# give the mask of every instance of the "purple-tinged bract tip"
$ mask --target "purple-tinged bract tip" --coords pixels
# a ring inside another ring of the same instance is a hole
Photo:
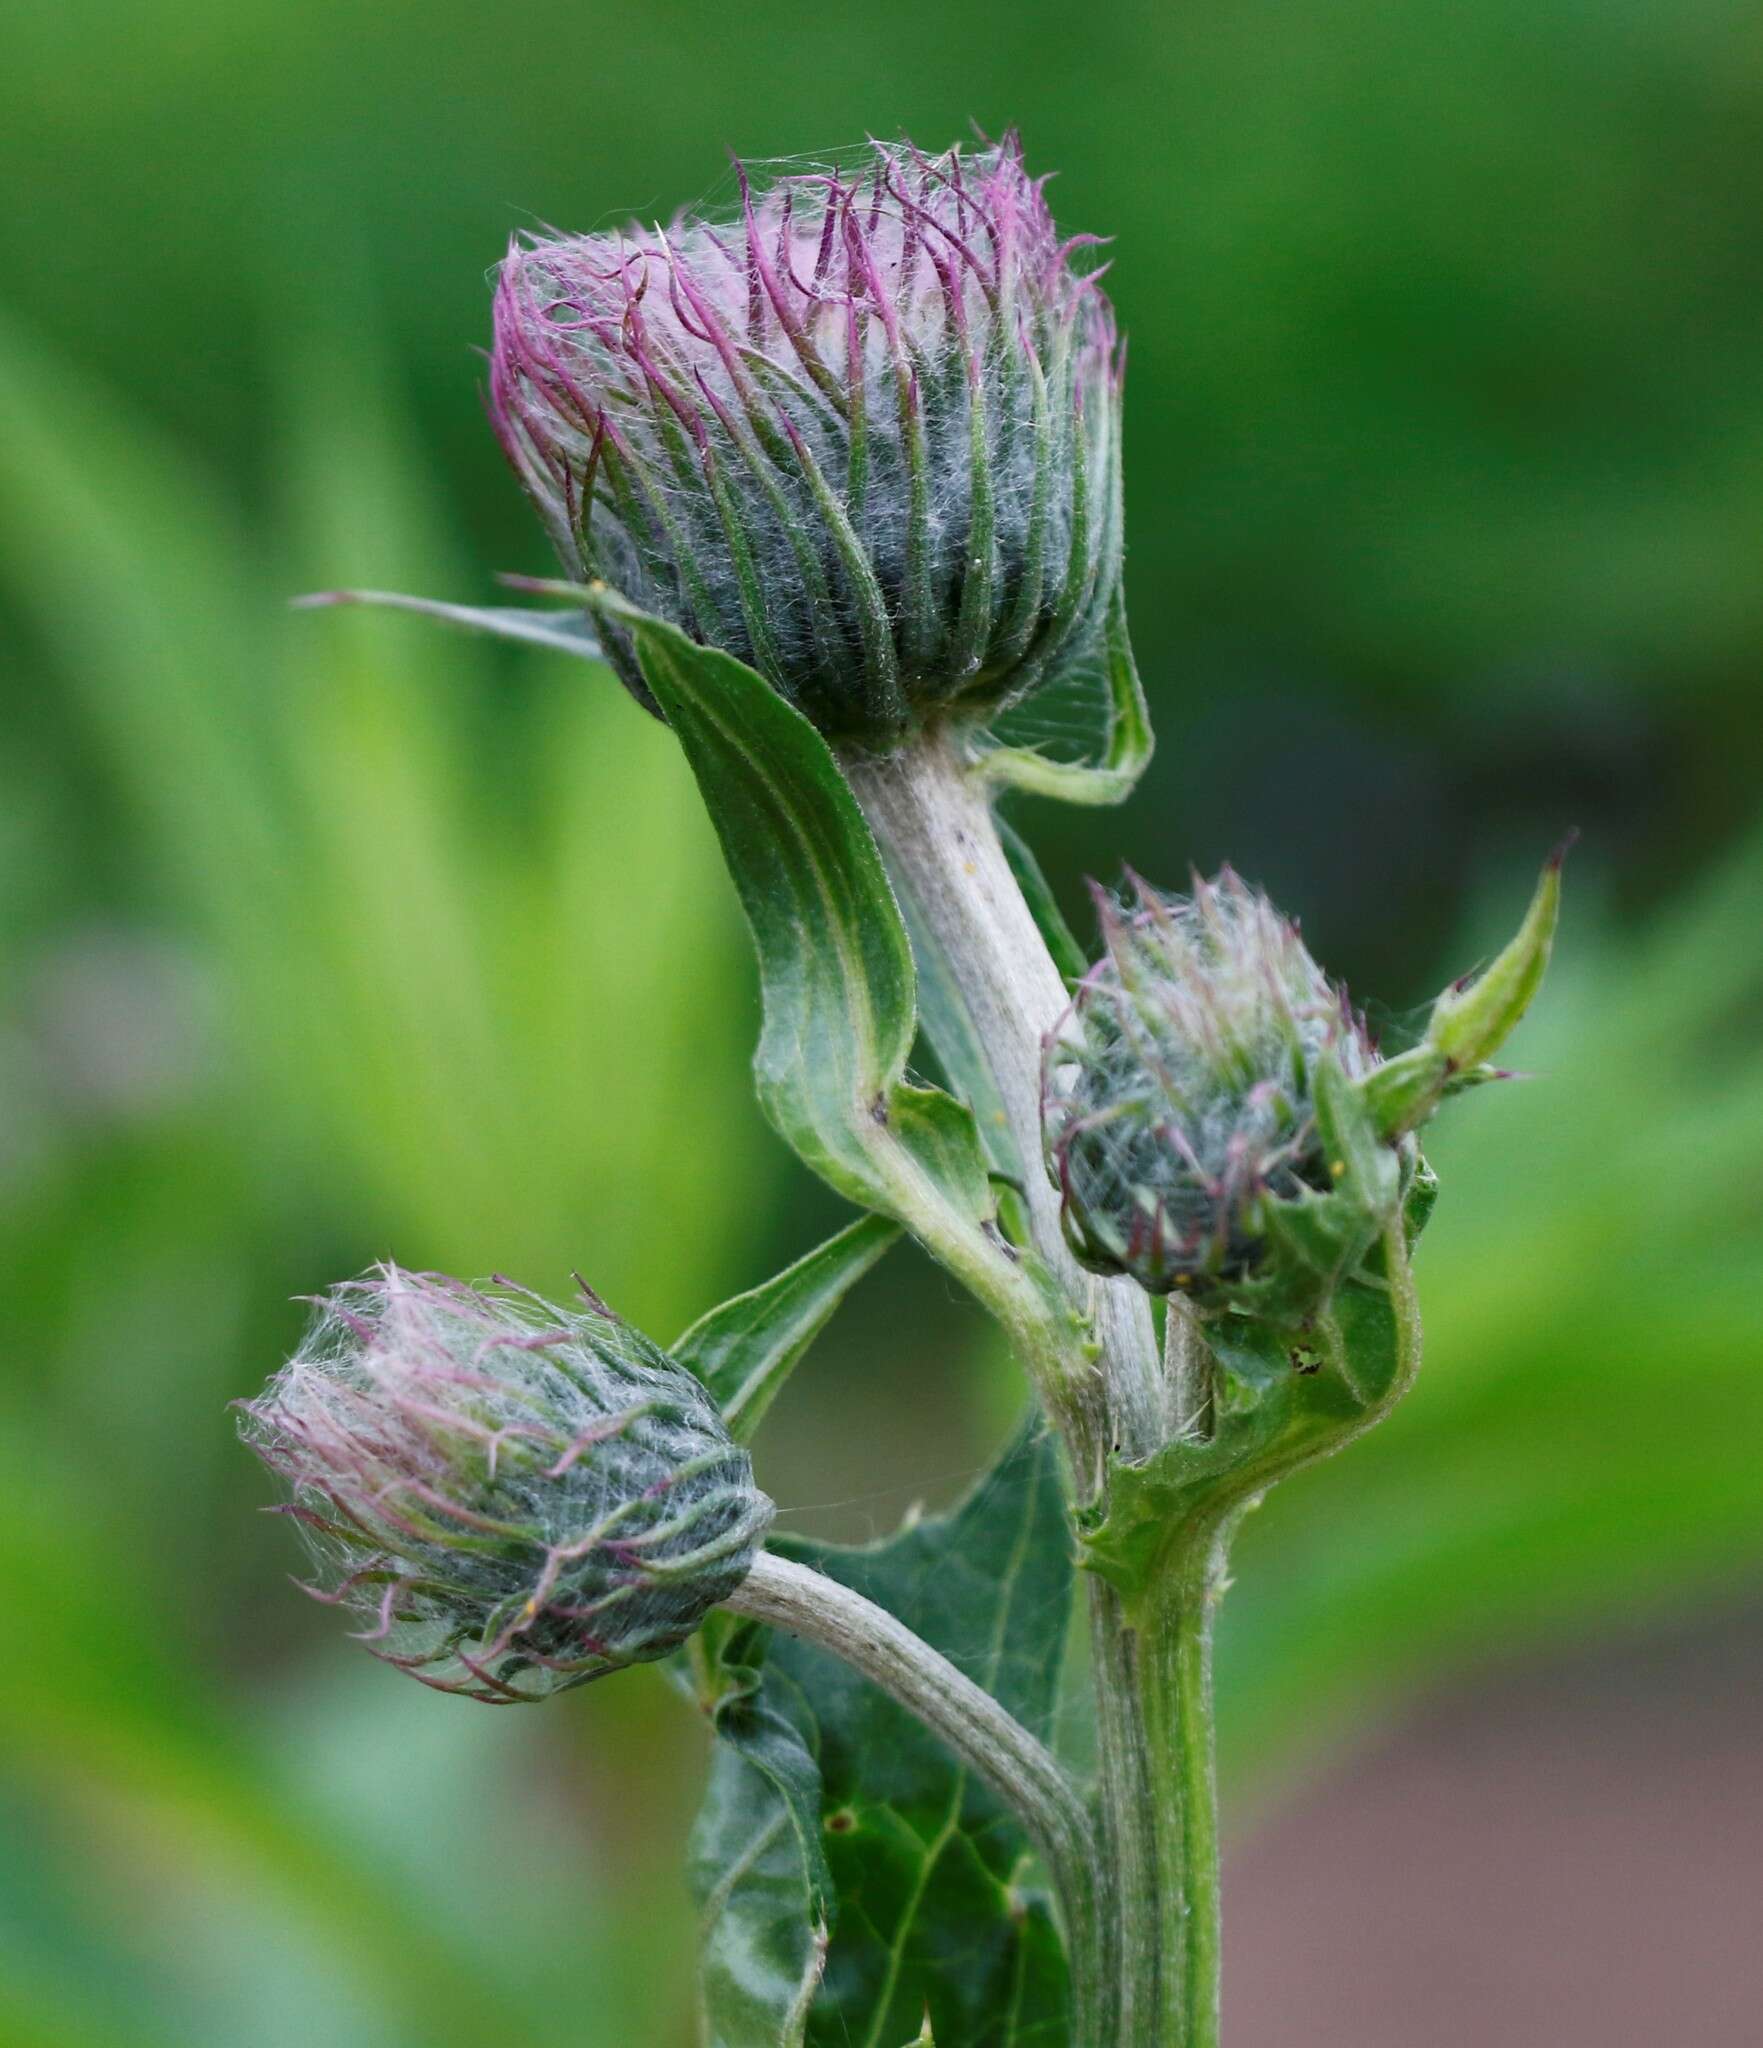
[[[1062,238],[1013,134],[997,145],[927,157],[907,143],[871,144],[853,164],[792,170],[760,188],[739,168],[739,201],[725,220],[686,214],[669,226],[517,240],[498,274],[489,394],[492,423],[572,578],[602,580],[630,601],[752,665],[829,735],[886,747],[932,714],[976,722],[1092,658],[1120,585],[1119,346],[1087,237]],[[628,637],[608,627],[607,650],[632,690],[649,701]]]

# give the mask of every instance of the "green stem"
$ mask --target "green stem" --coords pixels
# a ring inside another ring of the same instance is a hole
[[[1102,1487],[1107,1455],[1147,1456],[1166,1437],[1168,1418],[1148,1303],[1130,1280],[1101,1280],[1078,1268],[1063,1238],[1057,1194],[1043,1166],[1041,1127],[1041,1040],[1067,1007],[1069,995],[1006,858],[993,817],[987,784],[964,755],[959,733],[925,732],[892,757],[846,754],[841,763],[884,855],[890,877],[919,939],[933,948],[955,985],[975,1043],[983,1052],[1019,1168],[1033,1251],[1071,1310],[1059,1356],[1023,1358],[1072,1456],[1080,1494],[1093,1498]]]
[[[1114,2032],[1106,2038],[1117,2048],[1216,2048],[1219,2036],[1220,1890],[1211,1657],[1212,1621],[1222,1589],[1228,1528],[1211,1518],[1175,1556],[1140,1603],[1129,1607],[1115,1590],[1094,1577],[1089,1585],[1102,1802],[1114,1864],[1110,1909],[1116,1925],[1112,1959],[1118,1987]]]
[[[957,736],[930,733],[888,760],[849,756],[843,765],[882,849],[918,942],[929,946],[950,977],[985,1065],[1019,1170],[1033,1251],[1072,1313],[1052,1354],[1034,1349],[1039,1330],[1010,1332],[1067,1449],[1079,1501],[1095,1502],[1103,1492],[1109,1456],[1148,1457],[1170,1432],[1169,1392],[1158,1360],[1148,1303],[1130,1281],[1101,1281],[1078,1269],[1062,1237],[1057,1196],[1041,1164],[1041,1044],[1070,998],[1001,846],[985,783],[964,758]],[[1088,1582],[1097,1710],[1105,2007],[1092,2028],[1073,2035],[1082,2048],[1166,2048],[1155,1999],[1160,1967],[1158,1814],[1140,1702],[1139,1642],[1114,1591],[1097,1578]]]
[[[1141,1689],[1139,1697],[1158,1815],[1154,1841],[1158,1858],[1161,1969],[1156,1988],[1160,2041],[1182,2048],[1218,2048],[1221,1947],[1219,1836],[1216,1788],[1212,1667],[1212,1622],[1224,1582],[1225,1532],[1215,1529],[1183,1556],[1162,1589],[1141,1633]]]
[[[877,1684],[935,1732],[1014,1809],[1045,1863],[1056,1894],[1071,1970],[1074,2041],[1100,2042],[1108,1987],[1100,1898],[1101,1878],[1092,1827],[1082,1799],[1053,1755],[1000,1704],[900,1621],[859,1593],[801,1564],[762,1551],[741,1586],[724,1603],[726,1608],[817,1644]]]
[[[1108,2028],[1100,2038],[1107,2048],[1161,2048],[1157,2025],[1157,1987],[1161,1970],[1160,1860],[1158,1854],[1158,1793],[1141,1704],[1140,1642],[1116,1590],[1094,1575],[1086,1579],[1092,1650],[1092,1683],[1097,1725],[1098,1802],[1107,1852],[1105,1954],[1112,1985]]]
[[[1383,1234],[1384,1266],[1395,1328],[1396,1366],[1384,1393],[1324,1439],[1310,1439],[1246,1466],[1220,1487],[1186,1525],[1172,1531],[1160,1567],[1139,1604],[1120,1613],[1131,1642],[1099,1667],[1099,1691],[1129,1679],[1134,1685],[1131,1721],[1142,1738],[1148,1791],[1144,1820],[1155,1863],[1156,1941],[1126,1945],[1127,1976],[1139,1958],[1143,1975],[1123,1994],[1136,2031],[1121,2031],[1123,2048],[1156,2042],[1160,2048],[1218,2048],[1220,2037],[1221,1915],[1220,1843],[1216,1786],[1212,1646],[1214,1619],[1226,1586],[1229,1545],[1244,1516],[1271,1485],[1335,1453],[1383,1420],[1413,1384],[1421,1359],[1422,1329],[1402,1224],[1398,1218]],[[1187,1411],[1197,1416],[1209,1407],[1203,1333],[1186,1318],[1168,1328],[1170,1368]],[[1156,2016],[1147,2032],[1136,2020],[1148,2002]]]

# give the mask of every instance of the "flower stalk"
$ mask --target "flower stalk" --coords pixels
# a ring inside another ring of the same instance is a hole
[[[766,1551],[757,1558],[742,1584],[724,1604],[726,1609],[816,1644],[860,1672],[926,1724],[1014,1810],[1044,1859],[1056,1893],[1072,1971],[1074,2039],[1098,2039],[1106,1999],[1098,1860],[1092,1825],[1084,1801],[1053,1754],[986,1692],[884,1609],[826,1575]]]
[[[1130,1284],[1097,1279],[1078,1268],[1061,1231],[1058,1196],[1040,1169],[1042,1042],[1068,1004],[1068,992],[1004,853],[983,775],[966,756],[958,731],[933,730],[896,755],[846,754],[843,765],[888,864],[890,878],[953,980],[989,1069],[1014,1155],[1021,1164],[1021,1191],[1033,1252],[1077,1315],[1064,1353],[1037,1388],[1067,1439],[1082,1492],[1097,1492],[1109,1453],[1144,1454],[1163,1440],[1169,1415],[1149,1306]]]

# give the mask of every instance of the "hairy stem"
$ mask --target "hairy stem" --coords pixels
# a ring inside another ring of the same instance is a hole
[[[1159,1792],[1141,1714],[1140,1646],[1117,1591],[1097,1576],[1086,1576],[1097,1736],[1098,1795],[1110,1856],[1105,1907],[1110,1987],[1109,2029],[1102,2038],[1109,2048],[1162,2048],[1157,2031],[1156,1990],[1161,1971],[1160,1861],[1157,1853]]]
[[[1224,1584],[1229,1527],[1210,1522],[1176,1562],[1139,1629],[1139,1705],[1160,1822],[1157,1834],[1160,1966],[1154,1996],[1157,2019],[1149,2037],[1185,2048],[1217,2048],[1219,2037],[1220,1877],[1211,1656],[1213,1618]]]
[[[1065,1438],[1081,1500],[1103,1497],[1109,1455],[1144,1458],[1175,1433],[1179,1392],[1163,1372],[1148,1303],[1131,1281],[1101,1281],[1078,1268],[1063,1237],[1057,1195],[1041,1163],[1042,1042],[1069,1002],[1068,993],[1002,850],[985,786],[950,735],[932,735],[886,760],[850,759],[843,765],[880,845],[918,943],[929,947],[958,993],[974,1045],[980,1048],[1018,1164],[1033,1249],[1077,1312],[1079,1339],[1054,1375],[1036,1374],[1044,1401]],[[1087,1575],[1098,1741],[1098,1790],[1106,1849],[1103,1918],[1109,1985],[1104,2024],[1084,2042],[1099,2048],[1177,2048],[1162,2030],[1161,1987],[1175,1960],[1165,1952],[1171,1862],[1164,1836],[1180,1817],[1161,1783],[1146,1726],[1144,1645],[1113,1588]]]
[[[1095,1840],[1083,1799],[1051,1752],[985,1691],[887,1611],[826,1575],[769,1553],[761,1553],[741,1587],[724,1604],[728,1609],[812,1642],[851,1665],[926,1724],[1016,1812],[1047,1865],[1057,1894],[1072,1970],[1074,2041],[1099,2042],[1098,2014],[1105,1993]]]
[[[1203,1445],[1214,1426],[1211,1348],[1189,1310],[1172,1302],[1159,1359],[1148,1304],[1131,1282],[1097,1280],[1078,1269],[1062,1237],[1057,1196],[1040,1167],[1041,1044],[1067,1003],[1067,992],[1001,849],[984,788],[951,735],[928,735],[887,760],[849,759],[843,765],[881,847],[915,941],[957,994],[966,1043],[983,1065],[974,1108],[1000,1118],[1019,1169],[1032,1249],[1074,1311],[1072,1343],[1024,1358],[1068,1447],[1080,1505],[1105,1509],[1110,1455],[1137,1462],[1177,1440]],[[1401,1229],[1391,1226],[1384,1253],[1404,1358],[1389,1394],[1324,1444],[1291,1448],[1214,1492],[1187,1526],[1171,1529],[1154,1579],[1130,1602],[1098,1575],[1086,1574],[1097,1720],[1099,1792],[1105,1855],[1100,1884],[1098,1953],[1107,1983],[1097,2025],[1074,2036],[1086,2048],[1217,2048],[1220,1955],[1218,1826],[1214,1771],[1211,1635],[1231,1534],[1247,1508],[1271,1483],[1371,1426],[1405,1390],[1419,1361],[1419,1329]]]
[[[1041,1164],[1041,1042],[1067,1006],[1068,993],[1005,857],[984,783],[963,758],[955,736],[930,734],[890,758],[850,757],[843,764],[915,930],[956,985],[975,1043],[983,1050],[1016,1159],[1034,1250],[1089,1329],[1088,1343],[1075,1343],[1055,1384],[1040,1389],[1077,1462],[1079,1485],[1091,1495],[1099,1491],[1108,1452],[1142,1456],[1163,1440],[1169,1418],[1148,1305],[1132,1282],[1100,1280],[1077,1267],[1064,1240],[1056,1194]]]
[[[1190,1522],[1172,1531],[1161,1569],[1133,1612],[1120,1615],[1130,1645],[1117,1660],[1134,1691],[1134,1710],[1121,1717],[1129,1738],[1140,1737],[1154,1823],[1156,1936],[1152,1961],[1141,1942],[1127,1958],[1127,2009],[1136,2027],[1149,1997],[1153,2015],[1147,2025],[1120,2038],[1173,2048],[1218,2048],[1221,1953],[1219,1834],[1215,1771],[1212,1641],[1214,1618],[1226,1585],[1229,1544],[1245,1513],[1271,1485],[1338,1451],[1384,1419],[1412,1385],[1421,1360],[1422,1329],[1403,1229],[1399,1218],[1384,1231],[1383,1260],[1396,1331],[1397,1367],[1384,1394],[1328,1438],[1253,1464],[1211,1496]],[[1167,1336],[1171,1369],[1184,1389],[1183,1409],[1192,1419],[1183,1434],[1206,1435],[1212,1400],[1206,1338],[1191,1316],[1172,1303]],[[1133,1979],[1134,1956],[1149,1963],[1145,1976]]]

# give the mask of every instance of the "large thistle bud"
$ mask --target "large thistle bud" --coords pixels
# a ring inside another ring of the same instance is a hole
[[[1079,1258],[1098,1271],[1129,1274],[1154,1293],[1180,1290],[1204,1310],[1232,1309],[1295,1325],[1308,1321],[1363,1262],[1422,1171],[1414,1131],[1450,1092],[1493,1075],[1484,1061],[1522,1016],[1547,961],[1558,906],[1559,858],[1551,862],[1521,932],[1485,972],[1442,996],[1423,1044],[1387,1063],[1377,1054],[1361,1016],[1307,952],[1296,926],[1229,870],[1173,900],[1140,885],[1131,907],[1103,900],[1105,950],[1046,1043],[1043,1132],[1068,1237]]]
[[[729,220],[684,215],[669,227],[517,241],[499,273],[490,379],[491,418],[572,579],[602,579],[629,600],[755,667],[829,735],[885,746],[940,710],[978,720],[1086,659],[1120,583],[1119,436],[1120,357],[1111,309],[1081,257],[1094,237],[1061,238],[1014,135],[997,145],[928,158],[907,144],[874,144],[853,167],[791,171],[760,191],[740,172],[740,205]],[[633,691],[648,700],[627,636],[605,625],[606,650]]]
[[[299,1351],[255,1402],[243,1403],[242,1436],[291,1488],[290,1504],[319,1571],[314,1595],[356,1611],[374,1653],[434,1686],[492,1702],[529,1701],[675,1649],[745,1579],[773,1511],[699,1381],[589,1296],[581,1309],[562,1309],[505,1282],[486,1289],[386,1264],[324,1296]]]

